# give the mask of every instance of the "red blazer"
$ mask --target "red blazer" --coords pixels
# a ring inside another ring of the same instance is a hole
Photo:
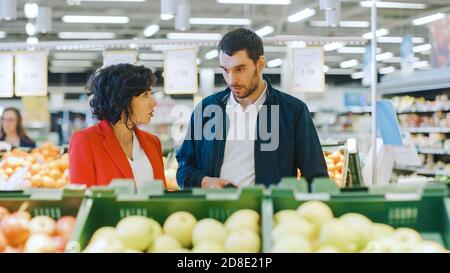
[[[70,183],[79,184],[86,184],[87,186],[100,185],[108,185],[112,179],[119,178],[134,179],[132,170],[126,155],[113,132],[112,127],[108,121],[104,120],[95,125],[74,133],[69,144],[69,171]],[[148,158],[153,168],[154,178],[162,181],[166,187],[161,145],[160,140],[155,136],[136,128],[134,131],[141,146]]]

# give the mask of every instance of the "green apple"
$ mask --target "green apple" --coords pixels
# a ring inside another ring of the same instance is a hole
[[[182,247],[179,241],[172,236],[164,234],[157,237],[154,242],[147,251],[147,252],[160,253],[166,253],[182,249]]]
[[[303,218],[310,222],[314,227],[315,231],[314,233],[315,237],[317,237],[323,224],[333,219],[333,214],[331,210],[328,205],[322,202],[318,201],[307,201],[299,206],[297,209],[297,213]]]
[[[113,237],[114,238],[118,238],[118,236],[114,227],[109,226],[105,226],[96,230],[91,238],[91,241],[89,242],[93,242],[101,238],[105,238],[103,237],[109,238]]]
[[[379,240],[383,238],[390,237],[394,232],[396,230],[392,227],[386,224],[379,223],[375,223],[373,226],[373,229],[372,240]]]
[[[272,252],[277,253],[310,253],[312,252],[312,248],[311,244],[308,240],[301,236],[295,235],[290,235],[284,237],[277,241],[275,243],[273,247]]]
[[[436,242],[430,241],[423,241],[417,245],[412,249],[411,248],[410,252],[415,253],[445,253],[447,250],[440,244]]]
[[[250,209],[241,209],[231,214],[225,222],[225,226],[228,231],[230,232],[244,228],[247,228],[259,233],[260,229],[260,217],[259,213],[254,210]]]
[[[354,232],[358,238],[358,250],[362,250],[373,237],[373,225],[372,221],[365,216],[361,214],[355,213],[346,213],[340,217],[341,221],[346,224],[349,228],[349,232]]]
[[[166,220],[163,226],[163,230],[165,234],[170,235],[177,239],[181,244],[185,248],[192,246],[192,233],[195,226],[197,222],[196,218],[190,213],[185,211],[179,211],[170,215]]]
[[[359,238],[356,233],[351,231],[347,225],[340,219],[333,219],[323,224],[320,233],[318,243],[319,249],[320,247],[329,246],[333,247],[341,252],[357,252],[359,248]]]
[[[382,253],[401,253],[405,252],[397,241],[397,240],[392,237],[386,237],[378,241],[380,245],[381,254]]]
[[[97,238],[89,244],[83,252],[86,253],[120,253],[124,251],[126,249],[122,242],[116,237],[112,236],[106,237],[108,236],[103,236],[98,238]]]
[[[224,247],[223,245],[216,242],[211,242],[205,241],[195,246],[192,250],[192,252],[197,253],[224,253],[225,251]]]
[[[293,235],[298,235],[304,237],[305,239],[312,240],[314,232],[314,228],[312,224],[306,220],[302,218],[297,215],[296,218],[293,217],[289,219],[286,218],[284,221],[274,227],[271,234],[272,240],[276,241],[286,236]]]
[[[384,239],[382,238],[381,237],[380,241],[372,241],[368,242],[368,244],[360,251],[363,253],[382,253],[382,244],[379,242]],[[384,238],[386,238],[385,236]]]
[[[410,228],[397,228],[391,238],[396,241],[402,253],[403,252],[407,252],[414,248],[419,244],[421,243],[422,239],[419,233],[416,231]]]
[[[136,216],[129,216],[120,220],[116,227],[116,231],[119,239],[121,240],[125,247],[142,251],[146,249],[152,244],[153,240],[153,225],[149,218],[142,216],[134,215]]]
[[[154,239],[162,234],[163,234],[163,230],[160,224],[155,220],[151,218],[148,218],[149,223],[152,225],[153,239],[154,237]]]
[[[194,247],[201,243],[207,241],[212,242],[216,242],[220,244],[224,243],[227,235],[227,231],[223,224],[217,220],[210,218],[206,218],[197,222],[192,233],[192,240]]]
[[[250,229],[244,228],[231,232],[226,238],[224,246],[225,246],[225,251],[231,253],[256,253],[260,252],[261,244],[261,240],[259,236],[255,231]]]
[[[299,217],[299,215],[296,210],[288,209],[279,211],[277,213],[276,212],[273,218],[274,224],[277,225],[282,223],[285,221],[290,221]]]

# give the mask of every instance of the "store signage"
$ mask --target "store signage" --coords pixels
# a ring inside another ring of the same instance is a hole
[[[167,50],[164,54],[164,92],[167,94],[194,94],[198,92],[198,75],[196,59],[197,59],[197,49],[177,49],[175,50]]]
[[[46,96],[47,94],[48,81],[47,74],[47,60],[48,54],[44,51],[26,51],[21,52],[15,52],[15,96]]]
[[[8,53],[0,53],[0,97],[13,97],[14,92],[13,79],[13,71],[14,67],[13,62],[13,55],[14,54],[6,52]]]
[[[293,62],[294,66],[293,81],[293,86],[294,92],[321,92],[325,91],[324,62],[324,55],[322,47],[309,47],[305,48],[293,48]]]
[[[103,67],[107,67],[107,66],[125,63],[132,64],[136,64],[137,62],[137,51],[133,50],[113,50],[109,51],[109,50],[103,52]]]

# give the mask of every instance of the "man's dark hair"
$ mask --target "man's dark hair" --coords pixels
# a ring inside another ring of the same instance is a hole
[[[121,118],[122,111],[124,114],[124,122],[127,127],[132,113],[131,104],[132,97],[138,96],[147,91],[156,83],[156,79],[151,70],[143,66],[137,66],[129,64],[119,64],[106,67],[96,72],[91,76],[85,89],[86,93],[89,97],[93,96],[90,104],[92,112],[97,119],[102,120],[106,120],[115,125]]]
[[[264,55],[264,52],[262,40],[256,33],[248,29],[242,28],[237,29],[233,30],[224,35],[220,42],[219,41],[218,49],[223,52],[230,56],[234,55],[238,51],[242,50],[246,50],[249,57],[256,64],[259,57]]]

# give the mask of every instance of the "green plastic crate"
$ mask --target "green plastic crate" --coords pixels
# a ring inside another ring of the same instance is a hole
[[[94,232],[99,228],[105,226],[115,226],[122,218],[132,215],[140,215],[152,218],[159,222],[162,226],[167,217],[171,214],[178,211],[187,211],[193,214],[197,219],[208,218],[213,218],[223,222],[234,212],[240,209],[252,209],[262,214],[262,207],[264,191],[264,187],[256,187],[240,189],[228,189],[224,191],[210,190],[195,190],[189,193],[185,192],[180,193],[174,192],[162,192],[150,196],[147,194],[135,194],[125,186],[119,191],[111,189],[107,190],[106,189],[93,190],[91,198],[84,200],[82,206],[72,237],[65,252],[72,252],[76,253],[82,251],[87,245]]]
[[[264,222],[264,234],[268,236],[266,240],[265,251],[270,253],[271,247],[270,233],[273,225],[272,219],[274,214],[280,210],[289,209],[295,209],[301,204],[309,200],[320,200],[329,205],[333,212],[335,217],[339,217],[346,213],[351,212],[359,213],[366,216],[374,222],[387,224],[396,228],[401,227],[407,227],[412,228],[420,232],[423,238],[435,241],[450,249],[450,200],[447,196],[447,189],[441,185],[431,185],[423,188],[414,187],[391,186],[369,189],[369,193],[360,192],[336,193],[331,194],[326,192],[307,193],[298,189],[286,187],[272,187],[270,195],[270,199],[266,199],[265,206],[266,210]],[[415,191],[411,191],[411,188],[415,188]]]

